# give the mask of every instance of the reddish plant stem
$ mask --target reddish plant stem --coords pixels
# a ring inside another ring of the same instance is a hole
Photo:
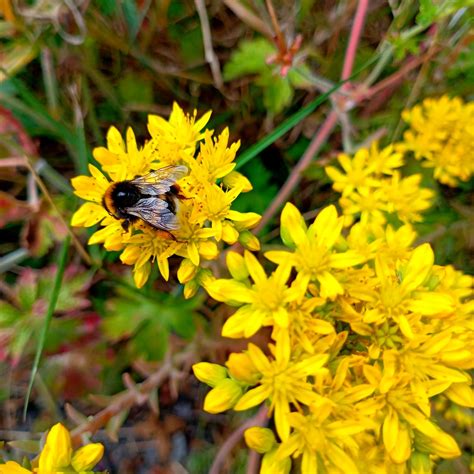
[[[357,49],[364,24],[369,4],[369,0],[360,0],[358,4],[348,44],[345,55],[341,76],[341,80],[346,80],[351,76],[355,59]]]
[[[246,474],[257,474],[260,466],[261,456],[259,453],[253,450],[250,450],[246,469]]]
[[[221,474],[223,466],[231,451],[240,440],[247,429],[254,426],[261,426],[265,424],[267,420],[267,406],[262,405],[256,415],[245,422],[236,429],[226,440],[220,448],[216,456],[210,469],[209,474]]]
[[[372,97],[388,87],[393,86],[406,79],[406,76],[411,70],[416,68],[420,65],[431,59],[440,49],[440,47],[432,47],[424,55],[412,58],[402,67],[397,71],[370,88],[362,94],[354,98],[357,102]]]
[[[157,371],[152,374],[143,382],[135,386],[133,390],[129,389],[115,396],[113,402],[108,406],[96,414],[86,422],[74,429],[71,433],[72,444],[77,447],[81,442],[81,438],[83,434],[93,434],[107,424],[109,420],[122,411],[127,409],[143,400],[138,400],[139,396],[144,396],[146,399],[151,391],[162,384],[170,374],[172,367],[171,363],[168,359]]]
[[[268,222],[280,208],[290,195],[301,179],[301,175],[311,162],[315,155],[320,149],[332,132],[337,122],[337,112],[333,110],[327,117],[325,121],[311,142],[298,163],[292,171],[287,180],[263,215],[261,220],[255,230],[257,234]],[[352,73],[356,53],[368,8],[369,0],[360,0],[358,4],[350,36],[348,45],[346,50],[341,78],[343,80],[347,79]]]
[[[302,157],[291,173],[287,180],[263,215],[255,231],[257,233],[264,227],[288,198],[301,179],[302,174],[311,162],[314,156],[319,150],[333,130],[337,122],[337,113],[332,110],[318,131],[316,135],[307,148]]]

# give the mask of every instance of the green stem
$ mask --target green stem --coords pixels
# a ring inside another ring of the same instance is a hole
[[[35,378],[38,371],[39,365],[45,344],[47,334],[56,306],[61,288],[62,280],[66,265],[67,253],[70,243],[70,236],[68,235],[65,239],[62,245],[58,259],[58,267],[53,286],[51,296],[44,321],[39,338],[36,352],[29,383],[25,399],[25,403],[23,413],[23,418],[25,421],[30,397]]]

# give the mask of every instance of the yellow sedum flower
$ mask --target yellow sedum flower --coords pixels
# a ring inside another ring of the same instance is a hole
[[[336,244],[341,237],[343,225],[343,218],[339,217],[334,206],[329,206],[320,212],[312,225],[307,228],[301,215],[294,205],[287,203],[283,209],[281,219],[281,231],[282,239],[287,246],[294,248],[294,252],[282,251],[270,251],[265,253],[266,257],[273,262],[282,265],[289,262],[298,271],[297,283],[305,290],[310,282],[318,282],[320,296],[325,299],[333,299],[344,292],[343,287],[338,279],[338,270],[358,265],[364,261],[364,256],[350,250],[343,252],[337,251]]]
[[[251,427],[245,431],[244,435],[245,441],[248,447],[262,454],[271,451],[276,444],[276,440],[272,430],[267,428],[257,427]]]
[[[391,144],[380,151],[376,142],[369,149],[365,148],[359,150],[352,158],[345,154],[339,155],[338,160],[344,171],[332,166],[325,167],[326,173],[333,182],[333,188],[342,194],[339,201],[345,217],[345,225],[350,227],[358,218],[363,226],[374,225],[381,226],[385,225],[389,216],[395,216],[405,224],[421,221],[421,213],[430,207],[434,196],[434,191],[421,187],[421,175],[417,174],[406,177],[402,177],[399,169],[404,163],[401,146],[396,149]]]
[[[294,287],[287,287],[287,281],[290,275],[291,265],[287,264],[279,265],[275,271],[268,277],[258,260],[249,252],[245,251],[244,260],[246,268],[253,281],[251,286],[241,281],[236,281],[232,279],[218,279],[209,284],[206,289],[213,298],[219,301],[224,301],[240,307],[225,323],[222,332],[223,336],[236,338],[244,336],[249,337],[256,333],[261,327],[275,324],[280,326],[287,327],[289,323],[288,304],[298,298],[301,291]]]
[[[252,253],[229,252],[226,261],[231,278],[210,279],[205,287],[213,298],[238,308],[223,324],[222,335],[229,337],[250,337],[258,334],[260,340],[270,339],[267,354],[251,342],[244,351],[230,354],[224,368],[215,371],[225,375],[225,385],[219,392],[212,377],[202,376],[212,388],[203,408],[214,413],[229,408],[239,411],[265,404],[275,428],[252,428],[244,433],[248,446],[263,454],[260,472],[264,474],[297,472],[360,473],[380,474],[430,471],[436,460],[460,456],[460,450],[453,437],[438,426],[433,416],[439,397],[455,409],[440,408],[451,419],[459,420],[459,426],[466,426],[471,421],[461,408],[473,405],[470,371],[474,365],[472,278],[448,266],[434,265],[434,251],[427,243],[414,247],[417,236],[410,222],[419,218],[423,207],[411,193],[409,184],[418,187],[418,176],[402,178],[397,168],[401,158],[391,150],[360,155],[359,160],[373,159],[375,172],[385,174],[383,186],[370,189],[360,188],[357,192],[386,192],[392,185],[400,194],[386,203],[379,220],[369,216],[345,230],[343,220],[332,206],[322,210],[313,224],[307,226],[300,212],[291,204],[286,204],[281,217],[281,237],[288,250],[273,250],[265,254],[276,266],[271,274]],[[385,224],[389,214],[397,214],[402,224]]]
[[[403,142],[396,147],[403,152],[412,152],[417,160],[422,160],[423,166],[433,169],[435,179],[446,185],[455,186],[461,181],[467,181],[474,172],[474,103],[464,103],[462,99],[458,97],[450,98],[446,95],[437,99],[433,98],[424,99],[423,103],[403,112],[402,119],[411,127],[404,133]]]
[[[112,127],[107,134],[107,148],[99,147],[94,150],[94,156],[102,169],[89,165],[90,176],[79,176],[72,179],[75,194],[86,201],[74,214],[71,221],[72,226],[88,227],[98,224],[102,227],[89,237],[89,245],[102,243],[107,250],[121,252],[120,258],[123,263],[133,267],[133,277],[137,287],[142,287],[149,278],[153,264],[156,263],[163,278],[169,279],[169,258],[176,255],[189,261],[178,274],[180,282],[185,284],[185,296],[190,297],[196,292],[205,277],[200,271],[206,262],[218,258],[220,242],[233,244],[239,241],[249,248],[259,248],[258,240],[248,230],[258,223],[260,216],[254,213],[240,213],[232,209],[232,204],[239,194],[251,190],[251,185],[246,178],[234,171],[236,154],[240,143],[229,144],[228,128],[215,138],[212,131],[203,131],[209,119],[210,111],[197,120],[195,111],[192,116],[188,115],[175,103],[168,120],[155,116],[149,116],[148,128],[152,137],[143,148],[138,146],[133,131],[128,128],[125,142],[116,128]],[[177,210],[179,229],[173,232],[174,241],[140,220],[132,223],[127,232],[122,228],[122,220],[109,215],[102,204],[104,195],[110,184],[144,175],[169,165],[185,165],[190,173],[178,181],[183,197]]]
[[[315,396],[308,378],[322,370],[328,359],[328,354],[319,354],[297,361],[290,360],[291,352],[288,338],[282,337],[276,344],[274,352],[274,359],[268,358],[255,344],[249,344],[247,353],[260,374],[260,378],[257,387],[251,389],[243,395],[233,408],[238,411],[245,410],[258,405],[268,399],[270,403],[270,414],[274,408],[276,429],[281,439],[284,440],[288,438],[290,431],[288,416],[290,412],[290,404],[310,406],[315,401]]]
[[[46,438],[46,442],[40,454],[36,467],[31,471],[24,468],[14,462],[10,461],[5,464],[0,464],[0,474],[18,474],[33,473],[37,474],[82,473],[91,473],[95,465],[99,462],[103,455],[104,451],[103,445],[99,443],[94,443],[84,446],[73,452],[70,435],[68,431],[61,423],[57,423],[50,430]]]

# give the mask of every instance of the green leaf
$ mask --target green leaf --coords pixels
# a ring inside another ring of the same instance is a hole
[[[279,114],[284,108],[290,104],[293,97],[293,89],[288,78],[286,77],[281,77],[278,73],[272,74],[270,71],[262,74],[257,83],[259,85],[263,88],[263,99],[266,109],[273,114]]]
[[[434,4],[432,0],[420,0],[420,5],[419,12],[416,18],[417,24],[424,26],[429,26],[435,19],[438,13],[438,7]]]
[[[267,40],[263,38],[259,38],[254,40],[245,40],[240,43],[238,49],[233,54],[228,62],[224,65],[223,72],[224,81],[229,81],[242,76],[251,74],[255,74],[272,70],[266,63],[267,58],[276,52],[275,47]]]
[[[122,0],[122,8],[124,17],[127,25],[129,36],[129,40],[132,41],[136,38],[140,27],[140,16],[136,4],[135,0]]]
[[[129,307],[122,308],[123,310],[104,319],[102,323],[102,328],[107,339],[113,341],[117,341],[126,337],[131,337],[143,322],[144,318],[140,314],[136,314],[132,305]]]
[[[186,339],[191,339],[194,334],[196,330],[196,326],[192,312],[184,311],[173,311],[167,321],[171,329],[175,332],[180,336]]]
[[[24,405],[23,417],[25,420],[28,407],[29,400],[34,381],[40,362],[46,339],[46,337],[54,312],[61,287],[62,280],[66,264],[67,257],[67,253],[70,243],[70,237],[68,234],[62,245],[58,259],[58,269],[55,278],[52,292],[47,311],[39,337],[37,348],[33,365]]]
[[[143,325],[135,335],[130,344],[131,349],[135,354],[143,357],[147,360],[161,360],[166,353],[168,346],[168,342],[169,332],[163,325],[149,322],[147,324]]]
[[[39,440],[13,440],[15,441],[10,441],[6,444],[9,446],[27,453],[32,454],[36,454],[41,449]]]
[[[291,84],[296,88],[312,88],[313,86],[312,82],[308,79],[311,75],[311,71],[309,67],[305,64],[301,64],[291,68],[288,73],[288,78]]]
[[[21,315],[21,312],[14,307],[8,303],[0,300],[0,327],[8,327],[12,326]]]

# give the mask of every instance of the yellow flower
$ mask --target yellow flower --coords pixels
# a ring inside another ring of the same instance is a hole
[[[73,453],[70,435],[68,431],[60,422],[52,427],[47,436],[45,445],[39,457],[38,464],[32,471],[23,468],[16,463],[10,461],[5,464],[0,464],[0,474],[24,474],[28,473],[45,474],[53,474],[65,472],[74,472],[81,473],[90,472],[93,467],[99,462],[103,455],[104,449],[102,444],[98,443],[94,443],[83,446]]]
[[[207,131],[204,134],[204,140],[201,144],[199,153],[196,160],[199,165],[206,171],[208,182],[214,182],[217,178],[222,178],[228,175],[232,172],[236,165],[234,161],[237,152],[240,146],[240,142],[235,142],[228,149],[229,133],[228,128],[225,128],[217,139],[213,140],[211,132]]]
[[[269,359],[255,344],[249,344],[247,353],[261,376],[257,387],[251,389],[243,395],[233,409],[238,411],[245,410],[258,405],[267,399],[271,401],[270,412],[275,411],[275,421],[277,432],[282,440],[286,440],[289,436],[290,428],[288,417],[291,403],[297,407],[301,404],[309,406],[313,403],[316,397],[308,378],[321,371],[328,358],[328,354],[319,354],[295,362],[290,359],[290,352],[289,337],[283,337],[275,344],[274,359]]]
[[[258,240],[248,230],[257,224],[261,216],[254,213],[240,213],[230,208],[240,193],[251,189],[250,183],[241,175],[233,171],[235,156],[239,146],[239,142],[229,145],[229,133],[227,128],[217,137],[212,137],[213,131],[202,131],[209,119],[210,111],[196,121],[196,110],[192,116],[188,115],[176,103],[168,120],[150,115],[148,127],[153,138],[143,147],[138,147],[132,129],[127,130],[125,143],[117,129],[112,126],[107,135],[107,148],[99,147],[94,150],[94,156],[101,166],[102,171],[90,164],[89,169],[91,176],[79,176],[71,180],[76,194],[87,201],[74,214],[71,221],[73,226],[88,227],[98,224],[102,226],[89,239],[89,245],[101,243],[107,250],[122,251],[120,258],[124,264],[133,265],[133,277],[137,287],[142,287],[149,278],[153,262],[157,262],[162,277],[167,280],[169,276],[168,260],[174,254],[188,261],[180,268],[179,279],[185,286],[184,295],[188,297],[194,295],[206,277],[206,261],[216,259],[219,253],[219,242],[233,244],[239,241],[249,248],[259,248]],[[189,173],[179,180],[180,193],[179,202],[174,211],[179,226],[171,235],[156,229],[140,219],[131,222],[109,215],[103,205],[104,195],[109,187],[114,183],[142,176],[167,165],[185,165]],[[197,142],[205,140],[196,156]],[[229,185],[225,185],[223,179],[232,174]]]
[[[294,252],[282,251],[270,251],[265,253],[266,258],[278,264],[290,263],[298,273],[297,280],[299,287],[306,288],[310,282],[318,282],[322,298],[334,299],[338,295],[343,294],[344,290],[337,277],[337,270],[354,266],[365,261],[363,256],[353,251],[337,252],[335,245],[340,238],[343,225],[343,218],[339,218],[335,206],[329,206],[321,211],[311,226],[307,228],[298,209],[289,203],[284,206],[281,218],[282,238],[287,245],[294,248]]]
[[[109,215],[101,203],[105,192],[110,184],[106,177],[94,166],[89,163],[89,170],[92,176],[79,176],[72,179],[71,182],[74,188],[74,193],[81,198],[90,201],[82,205],[78,211],[76,211],[71,220],[71,225],[89,227],[98,223]]]
[[[251,427],[244,432],[245,441],[248,447],[262,454],[270,451],[276,444],[276,440],[272,430],[267,428],[257,427]]]
[[[243,282],[230,279],[218,279],[208,285],[206,289],[211,296],[218,301],[224,301],[240,307],[233,315],[228,318],[222,329],[222,335],[226,337],[249,337],[256,333],[262,326],[276,324],[280,326],[287,327],[289,323],[288,303],[295,300],[301,292],[287,286],[287,282],[291,271],[291,265],[287,264],[279,265],[275,271],[268,277],[258,260],[249,252],[245,250],[244,259],[247,270],[254,283],[250,286]]]
[[[420,212],[430,207],[434,194],[431,190],[420,187],[421,175],[413,175],[402,179],[399,169],[403,164],[403,157],[401,153],[394,151],[392,144],[379,152],[378,145],[375,141],[369,149],[361,149],[352,158],[345,154],[339,156],[339,160],[346,174],[342,174],[339,170],[331,166],[326,168],[326,172],[334,183],[333,188],[342,194],[339,202],[342,208],[345,219],[345,225],[350,226],[358,217],[363,226],[375,225],[381,227],[387,222],[387,213],[394,213],[404,223],[415,222],[421,220]]]
[[[324,169],[333,182],[333,188],[344,196],[348,196],[356,190],[376,188],[381,186],[381,182],[378,178],[379,175],[385,174],[389,175],[393,173],[393,169],[398,168],[403,165],[403,158],[401,153],[394,153],[393,146],[389,146],[379,152],[377,142],[374,142],[370,149],[365,148],[359,149],[352,159],[347,154],[339,154],[338,160],[346,174],[341,173],[336,167],[329,166]]]
[[[295,412],[288,415],[289,424],[293,429],[292,434],[278,447],[277,457],[281,459],[291,456],[296,457],[302,456],[301,469],[301,474],[312,474],[318,472],[318,456],[322,459],[329,472],[359,473],[357,466],[354,462],[350,453],[357,451],[357,445],[353,440],[353,435],[367,428],[356,420],[350,421],[334,421],[329,418],[331,411],[329,402],[323,401],[320,405],[312,407],[311,414],[306,416]]]
[[[205,362],[201,362],[193,365],[193,371],[195,376],[201,381],[212,387],[214,387],[222,381],[227,378],[227,372],[225,368],[216,364],[213,364]]]
[[[443,96],[438,99],[429,98],[424,100],[423,103],[403,112],[402,117],[409,125],[410,129],[404,133],[404,141],[397,146],[400,151],[412,151],[416,159],[422,160],[423,165],[434,169],[434,177],[442,183],[451,186],[456,186],[459,181],[467,181],[474,172],[474,121],[474,103],[465,104],[461,98],[451,98]]]
[[[148,143],[147,147],[157,158],[162,163],[168,165],[172,165],[186,161],[194,156],[195,147],[198,142],[204,138],[203,128],[205,127],[211,115],[211,111],[209,111],[196,121],[197,111],[195,110],[192,116],[185,113],[175,101],[168,121],[157,115],[150,115],[148,118],[148,129],[152,138]]]
[[[242,388],[240,384],[231,379],[224,379],[217,383],[217,384],[206,396],[204,403],[204,410],[210,413],[216,414],[227,410],[233,407],[242,395]]]
[[[401,178],[399,171],[394,173],[389,183],[383,187],[387,202],[387,212],[396,214],[402,222],[406,223],[422,221],[420,212],[428,209],[431,205],[434,194],[432,190],[420,187],[421,175],[417,174],[405,178]]]
[[[361,224],[366,225],[370,224],[381,225],[385,224],[386,220],[386,214],[388,207],[385,191],[381,186],[377,189],[361,188],[345,197],[341,197],[339,202],[343,211],[345,218],[345,225],[347,226],[353,223],[356,216],[360,218]]]
[[[0,464],[0,474],[30,474],[33,472],[31,471],[26,469],[21,466],[17,463],[13,461],[9,461],[4,464]]]

